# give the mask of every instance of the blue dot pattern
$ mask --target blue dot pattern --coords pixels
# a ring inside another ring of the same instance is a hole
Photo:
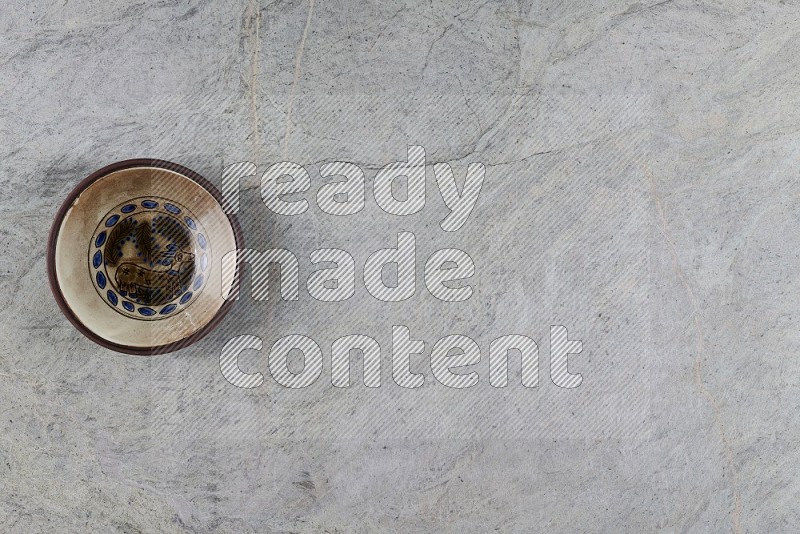
[[[152,218],[152,232],[168,239],[180,231],[181,221],[191,230],[197,245],[204,251],[207,247],[207,242],[203,233],[197,233],[198,226],[193,218],[185,214],[182,221],[169,216],[184,213],[182,208],[170,202],[160,203],[154,199],[144,199],[126,203],[110,213],[100,225],[112,230],[122,219],[122,215],[134,214],[140,207],[146,210],[165,210]],[[209,259],[205,252],[196,265],[202,271],[194,280],[191,286],[192,291],[179,292],[175,296],[180,301],[168,303],[158,309],[147,306],[138,306],[134,303],[120,298],[118,294],[135,300],[137,295],[119,291],[107,290],[104,296],[108,304],[115,308],[119,305],[128,313],[136,313],[144,317],[163,316],[171,314],[191,301],[195,293],[201,289],[205,280],[204,273],[208,267]],[[91,255],[90,265],[95,271],[95,280],[98,288],[104,291],[109,281],[106,275],[102,248],[108,238],[108,232],[104,230],[97,234],[93,244],[95,249]],[[170,266],[169,254],[174,254],[175,250],[174,245],[163,251],[166,259],[151,261],[151,268],[157,263],[163,266]],[[117,246],[118,254],[122,254],[124,243],[129,243],[138,249],[135,233],[127,236]],[[156,235],[151,235],[150,240],[154,245],[154,250],[160,251],[160,245],[156,243]],[[132,225],[140,224],[133,215],[128,217]],[[175,275],[177,271],[171,270],[165,271]],[[109,260],[112,265],[116,258]],[[142,255],[140,250],[137,255]]]

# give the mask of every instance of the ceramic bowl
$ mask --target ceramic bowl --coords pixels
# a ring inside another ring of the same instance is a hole
[[[198,174],[180,165],[158,160],[130,160],[110,165],[89,176],[72,191],[59,211],[51,231],[48,247],[48,268],[51,287],[57,302],[68,319],[85,335],[102,346],[121,352],[136,354],[154,354],[176,350],[197,341],[217,325],[234,301],[226,299],[237,280],[235,269],[221,267],[224,254],[244,247],[236,218],[224,212],[220,192]]]

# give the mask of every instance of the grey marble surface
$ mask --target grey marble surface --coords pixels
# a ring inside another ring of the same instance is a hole
[[[795,532],[800,524],[799,417],[800,212],[796,211],[800,112],[800,7],[796,2],[696,1],[489,2],[139,2],[67,0],[52,3],[11,1],[0,8],[0,290],[0,529],[4,531],[243,532],[531,532]],[[86,340],[60,314],[46,284],[45,239],[57,207],[80,179],[112,161],[150,156],[182,163],[219,185],[225,164],[253,160],[260,172],[282,159],[305,165],[312,177],[309,211],[296,217],[275,217],[261,202],[256,181],[245,183],[240,220],[250,248],[286,247],[300,257],[302,281],[311,273],[310,251],[328,246],[349,250],[360,272],[370,252],[395,244],[398,231],[415,232],[419,269],[437,248],[456,247],[468,252],[476,264],[473,295],[466,303],[440,303],[419,285],[413,299],[392,305],[374,300],[358,279],[354,298],[342,303],[319,303],[303,287],[298,302],[242,300],[214,333],[183,351],[151,358],[117,355]],[[461,180],[469,163],[484,162],[487,177],[476,207],[462,230],[447,234],[438,225],[447,213],[429,166],[425,209],[410,217],[389,216],[378,208],[370,190],[378,168],[405,157],[410,143],[424,146],[428,165],[447,161]],[[280,388],[268,374],[267,350],[281,335],[304,334],[319,342],[326,360],[321,380],[303,391]],[[331,388],[330,345],[339,335],[372,334],[383,350],[382,388]],[[523,389],[514,373],[505,390],[488,385],[488,343],[503,334],[526,334],[540,343],[540,387]],[[316,208],[320,164],[337,160],[355,162],[367,173],[367,207],[355,216],[333,217]],[[478,386],[456,391],[437,384],[426,364],[433,342],[448,334],[468,334],[482,349]],[[584,377],[579,389],[560,390],[547,378],[548,328],[563,323],[584,348],[569,364]],[[411,391],[392,383],[390,368],[391,327],[406,324],[427,349],[413,364],[425,375],[425,386]],[[264,386],[246,391],[226,383],[218,364],[224,342],[241,334],[259,335],[266,349],[241,355],[241,367],[266,374]]]

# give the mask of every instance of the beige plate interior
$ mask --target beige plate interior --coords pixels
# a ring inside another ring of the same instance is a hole
[[[65,212],[55,243],[55,277],[66,304],[79,322],[99,337],[111,343],[134,348],[151,348],[179,342],[194,334],[210,322],[221,308],[234,280],[234,272],[228,268],[222,273],[221,261],[225,254],[236,249],[236,238],[229,220],[214,196],[198,183],[185,176],[169,170],[151,167],[135,167],[112,172],[89,185]],[[111,209],[132,199],[150,196],[168,199],[188,208],[201,224],[211,251],[205,286],[196,298],[179,313],[155,320],[137,320],[116,312],[96,290],[88,258],[93,233]]]

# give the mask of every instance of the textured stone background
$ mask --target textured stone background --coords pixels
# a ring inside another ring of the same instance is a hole
[[[790,1],[408,2],[141,2],[66,0],[58,3],[8,1],[0,10],[0,247],[0,474],[0,529],[7,531],[243,532],[502,531],[796,531],[799,521],[798,442],[800,247],[797,170],[800,109],[800,6]],[[299,302],[240,302],[219,329],[189,349],[152,359],[119,355],[95,346],[70,327],[50,296],[45,277],[45,239],[55,211],[76,182],[104,164],[131,157],[155,157],[183,163],[219,184],[224,165],[249,159],[264,168],[284,158],[305,165],[312,177],[311,209],[298,217],[273,217],[249,182],[240,216],[249,247],[287,247],[300,257],[302,280],[310,274],[309,251],[329,245],[349,250],[360,269],[370,252],[394,244],[398,230],[414,231],[418,242],[418,269],[435,249],[454,246],[469,252],[476,264],[475,294],[467,303],[443,305],[419,286],[414,299],[391,305],[374,301],[359,282],[354,299],[338,304],[317,303],[302,288]],[[477,160],[487,165],[486,183],[475,210],[462,230],[447,234],[437,226],[446,213],[429,168],[426,209],[411,217],[392,217],[378,210],[369,187],[377,168],[405,157],[407,144],[424,145],[429,163],[450,162],[458,178]],[[484,350],[477,387],[455,391],[436,384],[422,356],[413,365],[427,377],[420,390],[404,390],[390,380],[391,325],[404,323],[429,349],[440,336],[469,334]],[[385,372],[380,390],[330,387],[330,344],[337,336],[369,333],[382,344]],[[307,390],[284,391],[267,375],[267,347],[287,333],[304,333],[319,342],[327,361],[322,378]],[[504,391],[488,386],[487,343],[512,332],[538,340],[542,365],[539,389],[524,389],[514,378]],[[322,162],[355,161],[367,172],[367,207],[357,215],[340,219],[321,212],[313,201]],[[562,323],[585,348],[570,364],[585,380],[578,390],[559,390],[547,379],[548,328]],[[241,391],[226,382],[219,370],[219,353],[226,340],[240,334],[259,335],[266,350],[242,355],[242,367],[268,376],[262,388]]]

